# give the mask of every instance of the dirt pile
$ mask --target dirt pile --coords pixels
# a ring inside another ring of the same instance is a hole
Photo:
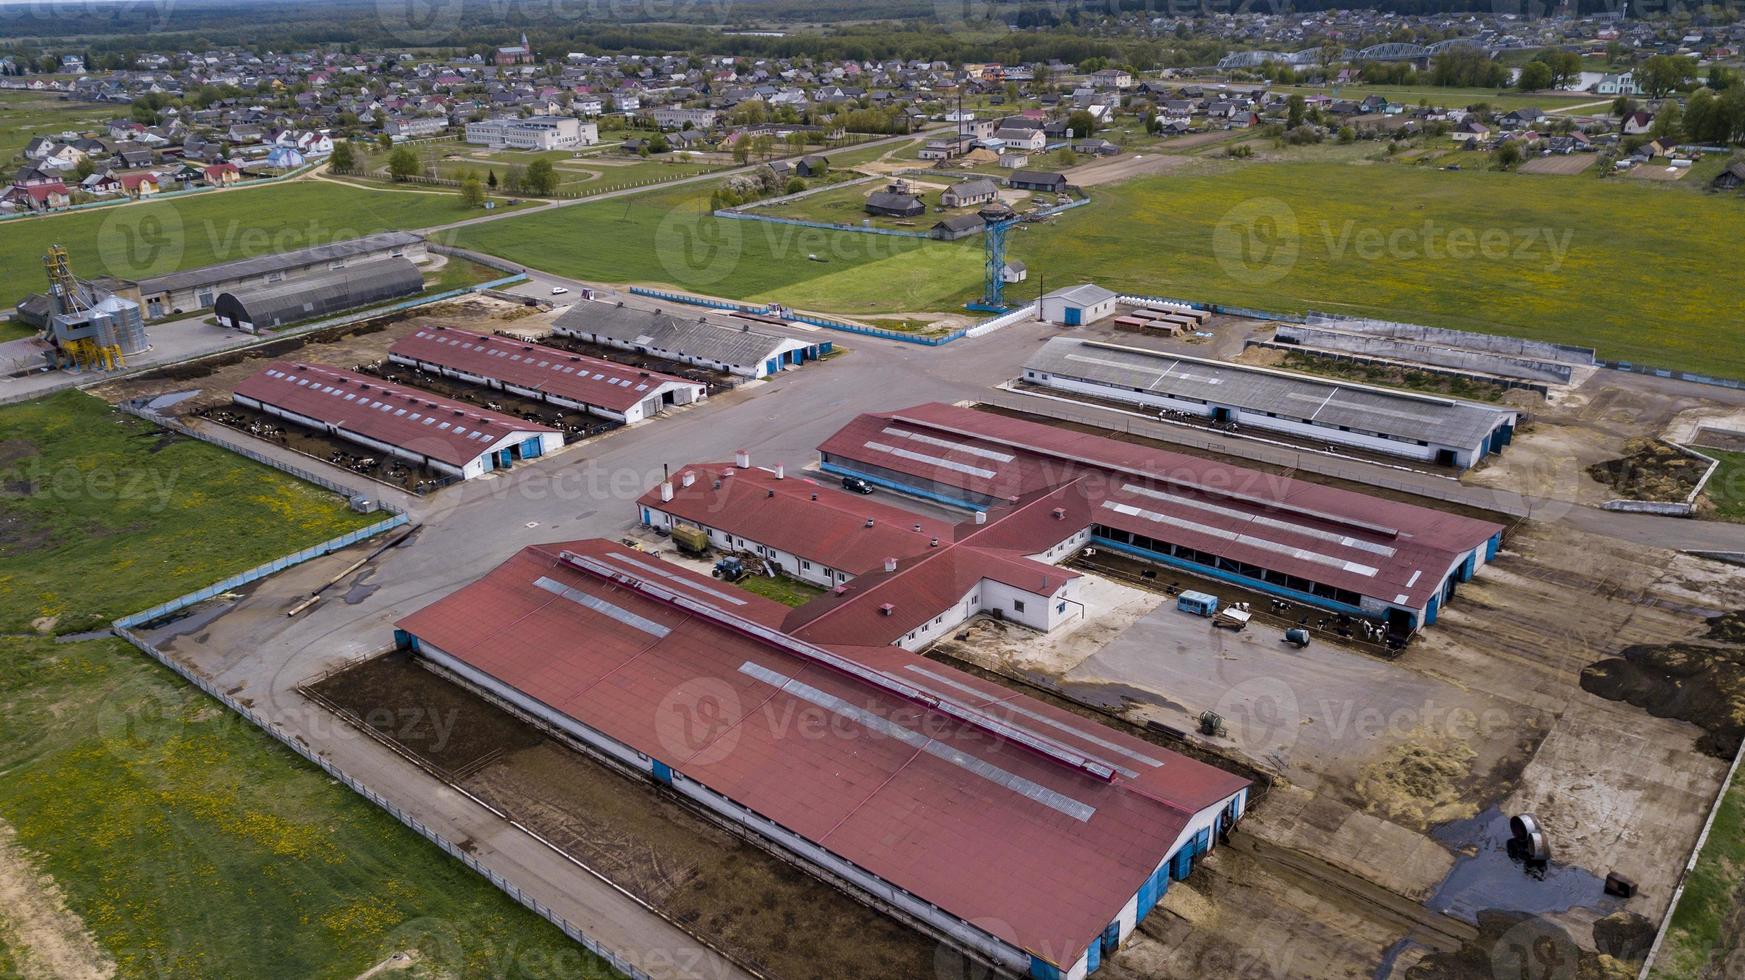
[[[1476,752],[1463,742],[1419,732],[1410,736],[1380,759],[1364,768],[1357,785],[1358,794],[1372,810],[1398,821],[1421,827],[1471,815],[1476,809],[1462,791],[1470,776]]]
[[[1638,964],[1647,956],[1656,934],[1656,926],[1651,920],[1638,913],[1619,910],[1595,922],[1593,928],[1593,936],[1597,950],[1616,959]]]
[[[1638,972],[1627,963],[1607,953],[1596,953],[1581,949],[1565,929],[1548,920],[1525,913],[1486,910],[1478,913],[1479,935],[1453,952],[1431,952],[1405,972],[1406,980],[1494,980],[1505,977],[1555,977],[1559,980],[1631,980]]]
[[[1745,643],[1745,614],[1734,612],[1712,619],[1707,634],[1698,640],[1661,644],[1641,644],[1628,647],[1617,657],[1593,663],[1582,671],[1580,682],[1585,691],[1607,699],[1637,705],[1653,715],[1687,721],[1706,730],[1696,743],[1699,751],[1730,760],[1745,737]]]
[[[1707,463],[1659,441],[1647,439],[1633,439],[1625,443],[1625,456],[1592,464],[1587,471],[1592,479],[1609,488],[1618,496],[1625,499],[1652,501],[1682,501],[1692,492],[1708,467]]]

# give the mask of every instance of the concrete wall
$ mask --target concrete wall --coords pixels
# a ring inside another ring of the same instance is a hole
[[[1312,320],[1306,324],[1279,324],[1274,339],[1301,345],[1497,375],[1566,384],[1571,380],[1573,367],[1594,365],[1594,351],[1516,338],[1381,321]]]

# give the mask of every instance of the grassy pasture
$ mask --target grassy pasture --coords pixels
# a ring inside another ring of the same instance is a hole
[[[1497,172],[1451,172],[1363,163],[1286,163],[1224,167],[1208,173],[1143,178],[1099,188],[1092,205],[1069,212],[1045,229],[1014,237],[1013,253],[1053,282],[1096,281],[1111,288],[1287,312],[1312,309],[1595,346],[1603,356],[1671,368],[1745,377],[1745,330],[1731,313],[1745,305],[1745,289],[1731,273],[1731,258],[1745,248],[1745,198],[1694,194],[1648,182],[1552,179]]]
[[[0,305],[9,305],[42,288],[41,257],[51,242],[67,246],[77,274],[89,278],[105,275],[138,278],[358,237],[379,231],[429,227],[483,213],[464,206],[456,195],[388,192],[304,178],[277,185],[205,193],[183,198],[8,221],[0,225],[0,266],[13,271],[0,280]]]
[[[72,391],[0,409],[0,632],[18,633],[37,628],[62,633],[86,630],[382,518],[351,512],[340,497],[208,444],[165,433],[86,394]]]

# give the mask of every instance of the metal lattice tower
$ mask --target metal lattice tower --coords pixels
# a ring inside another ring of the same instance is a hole
[[[1005,308],[1005,237],[1017,222],[1016,214],[1005,213],[998,216],[985,213],[981,220],[986,221],[986,227],[982,228],[982,266],[987,279],[982,286],[982,300],[974,307],[991,312],[1003,312]]]
[[[1014,217],[989,221],[986,225],[983,238],[986,280],[982,300],[983,305],[991,309],[1002,310],[1006,307],[1003,298],[1006,242],[1008,232],[1015,223]]]

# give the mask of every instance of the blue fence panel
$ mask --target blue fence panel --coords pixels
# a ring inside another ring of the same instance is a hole
[[[154,607],[116,620],[114,624],[117,628],[126,629],[155,620],[303,562],[344,548],[350,545],[409,523],[409,518],[404,514],[397,514],[389,519],[348,533],[295,553],[279,557],[269,562]]]
[[[1733,389],[1745,390],[1745,382],[1737,379],[1715,377],[1619,361],[1601,360],[1597,363],[1606,368],[1626,372]]]

